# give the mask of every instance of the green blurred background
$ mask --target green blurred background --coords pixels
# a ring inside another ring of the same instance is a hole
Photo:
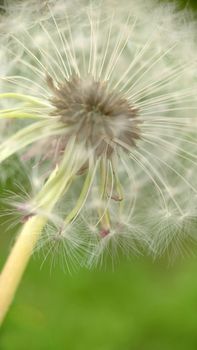
[[[169,259],[164,257],[155,261],[145,257],[134,257],[129,261],[121,258],[113,270],[111,266],[103,269],[91,270],[80,269],[72,274],[65,273],[59,263],[52,267],[50,258],[43,264],[43,257],[36,256],[31,260],[10,311],[0,332],[0,350],[52,350],[56,349],[91,350],[197,350],[197,247],[193,247],[193,255],[181,257],[169,265]],[[14,234],[5,232],[5,224],[0,226],[0,267],[2,266],[9,251]],[[180,6],[189,6],[195,10],[197,6],[197,1],[179,1]],[[11,184],[6,188],[12,188]]]

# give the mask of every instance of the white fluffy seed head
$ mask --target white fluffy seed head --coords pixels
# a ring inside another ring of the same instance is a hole
[[[0,162],[15,154],[19,155],[23,163],[35,168],[44,183],[52,169],[68,158],[68,166],[63,181],[69,180],[61,199],[53,213],[46,212],[51,223],[49,233],[44,235],[41,242],[52,242],[50,248],[57,246],[77,253],[76,263],[81,259],[89,265],[102,259],[106,251],[116,255],[121,249],[125,252],[141,252],[145,248],[153,254],[162,254],[171,243],[176,244],[186,238],[196,239],[194,232],[196,227],[197,165],[197,79],[196,75],[197,57],[196,23],[189,11],[178,11],[173,4],[160,4],[156,1],[122,1],[110,0],[105,2],[85,1],[66,2],[62,0],[42,2],[38,10],[36,1],[15,1],[11,7],[8,3],[1,21],[0,54],[1,65],[0,98],[2,109],[0,116],[1,126]],[[38,203],[35,213],[44,210]],[[78,254],[80,246],[83,252]],[[54,239],[58,244],[53,246]]]

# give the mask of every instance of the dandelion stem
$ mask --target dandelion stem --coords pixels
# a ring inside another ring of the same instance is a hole
[[[38,215],[29,219],[24,226],[8,258],[6,263],[0,276],[0,325],[1,325],[12,301],[24,271],[30,258],[33,249],[39,237],[46,222],[46,217],[38,216]]]
[[[39,213],[28,219],[28,220],[24,225],[2,271],[0,275],[0,326],[3,321],[5,316],[14,297],[16,291],[33,250],[39,238],[53,208],[64,192],[69,182],[73,177],[73,172],[78,171],[79,170],[74,161],[71,165],[70,158],[70,154],[73,153],[73,147],[74,143],[73,141],[68,145],[66,154],[61,163],[52,173],[44,186],[35,199],[35,211]],[[77,155],[73,154],[73,158],[76,159]],[[78,166],[81,167],[80,161]]]

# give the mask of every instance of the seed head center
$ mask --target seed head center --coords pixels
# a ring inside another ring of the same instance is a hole
[[[47,83],[53,94],[51,101],[54,108],[53,115],[59,116],[60,120],[68,127],[68,136],[76,135],[78,143],[85,143],[85,147],[93,149],[95,155],[100,156],[104,151],[109,156],[112,154],[116,145],[116,140],[126,143],[129,146],[135,146],[136,142],[140,135],[137,117],[137,109],[129,103],[129,101],[118,91],[110,90],[107,82],[100,81],[96,81],[93,77],[81,78],[74,76],[65,82],[55,84],[51,77],[47,77]]]

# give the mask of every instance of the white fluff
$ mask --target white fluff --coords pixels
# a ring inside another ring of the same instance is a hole
[[[173,4],[159,4],[155,1],[109,1],[47,1],[38,7],[38,1],[17,1],[11,5],[7,2],[6,12],[0,24],[1,64],[0,92],[10,92],[30,95],[40,100],[44,105],[34,107],[29,103],[13,99],[1,98],[1,108],[0,121],[4,120],[2,109],[11,108],[33,113],[50,122],[53,107],[50,103],[51,93],[46,83],[46,74],[50,75],[54,81],[62,83],[74,75],[84,79],[90,74],[96,81],[107,81],[110,88],[121,92],[126,99],[138,109],[141,134],[136,146],[132,148],[117,141],[117,151],[115,159],[115,171],[120,183],[118,187],[113,171],[111,161],[106,161],[108,197],[121,188],[123,200],[119,202],[108,198],[103,199],[98,189],[100,173],[96,170],[86,197],[71,223],[69,223],[61,237],[62,246],[68,250],[68,243],[73,242],[69,254],[76,249],[82,248],[82,254],[77,255],[77,262],[81,256],[83,265],[86,254],[88,264],[99,261],[108,250],[113,257],[122,248],[124,253],[142,251],[141,245],[154,254],[163,253],[172,242],[174,251],[179,250],[179,243],[184,239],[196,239],[197,219],[197,78],[197,60],[196,23],[188,11],[178,11]],[[41,239],[54,246],[54,236],[58,225],[63,226],[65,216],[76,205],[83,181],[78,179],[50,218],[50,231]],[[40,165],[38,161],[45,151],[43,143],[38,140],[32,141],[35,146],[33,153],[27,142],[20,148],[13,143],[13,139],[2,137],[5,141],[0,146],[0,151],[10,156],[8,148],[12,146],[13,153],[33,158],[40,177],[52,168],[44,162]],[[103,237],[98,227],[106,211],[110,211],[110,232]],[[27,121],[16,123],[8,126],[13,133],[27,125]],[[41,130],[49,136],[53,134],[47,126]],[[120,118],[119,129],[122,127]]]

